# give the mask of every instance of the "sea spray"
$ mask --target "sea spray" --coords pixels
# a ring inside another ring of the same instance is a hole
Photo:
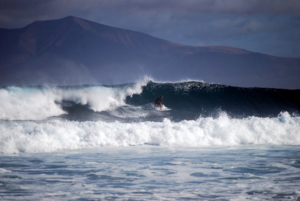
[[[291,117],[286,111],[275,118],[268,118],[252,117],[241,119],[230,118],[225,114],[221,114],[218,118],[206,117],[201,117],[196,120],[186,120],[179,122],[173,122],[166,118],[161,122],[146,122],[130,123],[112,122],[110,123],[99,121],[92,122],[88,121],[83,122],[54,120],[45,122],[22,121],[24,122],[0,122],[0,153],[39,152],[50,152],[64,150],[91,149],[108,146],[133,146],[146,144],[164,146],[194,147],[213,146],[234,146],[255,144],[272,145],[300,145],[300,117]]]
[[[66,113],[62,108],[60,103],[67,101],[78,104],[85,105],[94,111],[98,112],[125,105],[125,100],[127,96],[131,96],[136,93],[141,93],[143,87],[148,81],[143,80],[134,84],[130,84],[123,86],[116,87],[102,86],[87,86],[53,87],[19,87],[13,86],[0,89],[0,98],[1,102],[0,107],[0,120],[42,120],[49,117],[61,115]]]
[[[80,199],[91,200],[128,200],[132,199],[145,200],[174,200],[179,199],[212,200],[297,200],[300,196],[299,188],[300,112],[300,90],[267,89],[259,88],[242,88],[192,81],[169,83],[145,80],[137,83],[111,86],[15,87],[0,87],[0,184],[1,188],[0,197],[7,200],[76,200]],[[160,95],[164,95],[164,104],[168,110],[154,110],[153,101]]]

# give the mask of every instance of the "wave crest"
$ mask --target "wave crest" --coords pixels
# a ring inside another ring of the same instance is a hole
[[[127,96],[131,96],[134,94],[142,92],[142,86],[146,85],[147,80],[143,80],[134,84],[130,84],[122,86],[111,87],[107,86],[91,86],[69,87],[17,87],[13,86],[0,89],[0,98],[1,102],[0,107],[0,120],[42,120],[49,117],[61,115],[66,113],[59,103],[66,101],[70,101],[77,104],[86,105],[95,112],[98,112],[120,106],[125,105],[125,100]]]
[[[196,120],[186,120],[179,122],[173,122],[167,118],[160,122],[149,122],[127,123],[114,122],[110,123],[100,121],[94,122],[88,121],[84,122],[55,120],[46,122],[0,122],[0,129],[1,133],[0,140],[0,153],[7,153],[32,152],[50,152],[64,150],[89,149],[110,146],[132,146],[148,144],[152,145],[167,146],[204,147],[205,146],[232,146],[254,144],[287,145],[300,145],[300,137],[299,133],[300,121],[300,117],[292,117],[289,113],[285,112],[274,118],[267,118],[251,117],[240,119],[230,118],[224,113],[217,118],[207,117],[201,117]]]

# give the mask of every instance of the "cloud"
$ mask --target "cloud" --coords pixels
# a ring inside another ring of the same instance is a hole
[[[146,15],[149,14],[155,14],[163,12],[180,13],[186,13],[190,14],[195,13],[207,13],[240,14],[257,14],[280,15],[290,14],[299,15],[300,13],[300,0],[240,0],[188,0],[184,1],[180,0],[142,0],[144,1],[136,0],[119,0],[115,1],[109,0],[88,0],[84,1],[80,0],[28,0],[24,1],[20,0],[2,0],[0,3],[1,18],[28,18],[33,17],[37,18],[49,15],[55,16],[56,15],[64,15],[67,13],[74,13],[78,12],[80,13],[98,10],[101,11],[107,9],[112,9],[124,12]]]
[[[300,15],[300,0],[294,0],[222,0],[188,0],[184,1],[180,0],[142,0],[119,0],[115,1],[109,0],[88,0],[84,1],[80,0],[28,0],[24,1],[20,0],[0,0],[0,26],[6,28],[11,28],[25,25],[36,20],[43,20],[60,18],[70,15],[75,15],[81,17],[100,21],[113,16],[112,14],[116,14],[116,17],[122,16],[137,17],[142,20],[146,20],[157,16],[161,16],[163,21],[165,17],[175,15],[187,15],[189,16],[201,14],[211,14],[254,15]],[[119,18],[121,21],[123,18]]]
[[[254,51],[267,53],[282,56],[300,57],[300,35],[296,28],[299,27],[300,4],[300,0],[184,0],[142,0],[84,0],[28,0],[24,1],[20,0],[0,0],[0,28],[16,28],[25,26],[33,21],[40,20],[58,19],[71,15],[108,25],[143,32],[158,37],[183,44],[192,45],[225,45],[238,47]],[[272,47],[284,46],[286,44],[288,46],[280,49]]]
[[[246,0],[188,0],[184,1],[180,0],[146,0],[142,1],[138,0],[125,0],[113,1],[105,0],[100,2],[93,0],[95,1],[88,1],[91,5],[95,5],[96,7],[115,8],[129,12],[147,12],[151,13],[164,12],[194,13],[214,13],[237,14],[272,14],[276,15],[281,14],[300,14],[300,2],[297,0],[250,0],[252,1]],[[83,1],[73,1],[81,4]]]

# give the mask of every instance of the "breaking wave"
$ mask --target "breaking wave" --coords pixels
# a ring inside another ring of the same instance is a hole
[[[51,152],[63,150],[93,149],[101,147],[118,146],[129,146],[146,145],[192,147],[217,146],[229,146],[258,144],[281,145],[300,145],[300,117],[291,117],[290,113],[285,112],[274,118],[270,118],[250,117],[241,119],[231,118],[223,112],[218,118],[206,117],[200,117],[195,120],[186,120],[178,122],[173,122],[166,118],[161,122],[149,122],[151,121],[130,123],[93,121],[78,122],[80,121],[53,120],[45,122],[25,121],[19,122],[13,121],[0,123],[0,153],[39,152]]]
[[[158,83],[146,80],[132,84],[109,86],[35,87],[28,87],[8,86],[0,89],[0,152],[7,154],[24,152],[28,153],[39,152],[53,152],[63,150],[94,149],[101,147],[118,146],[137,146],[146,145],[169,146],[201,147],[206,146],[229,146],[259,144],[282,145],[300,145],[300,90],[269,89],[259,88],[240,88],[194,81],[171,83]],[[153,109],[153,102],[160,94],[164,96],[164,110]]]

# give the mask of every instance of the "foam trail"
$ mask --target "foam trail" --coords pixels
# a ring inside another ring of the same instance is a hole
[[[70,101],[78,104],[87,105],[93,110],[97,112],[120,106],[125,105],[125,98],[134,94],[142,92],[142,88],[148,81],[145,79],[130,86],[120,87],[91,86],[87,87],[64,87],[66,88],[58,87],[8,87],[0,89],[0,98],[1,102],[0,107],[0,119],[5,120],[42,120],[53,116],[57,116],[65,113],[57,102]]]
[[[18,122],[0,122],[0,153],[7,153],[32,152],[50,152],[64,150],[88,149],[106,146],[128,146],[148,144],[166,146],[180,146],[191,147],[214,146],[234,146],[248,144],[294,145],[300,145],[300,117],[292,117],[286,112],[281,114],[276,118],[267,118],[251,117],[243,119],[231,119],[225,113],[216,118],[200,118],[196,120],[187,120],[176,123],[166,119],[162,122],[119,123],[121,122],[108,123],[99,121],[97,122],[83,122],[55,120],[46,122],[34,122],[30,121]]]

